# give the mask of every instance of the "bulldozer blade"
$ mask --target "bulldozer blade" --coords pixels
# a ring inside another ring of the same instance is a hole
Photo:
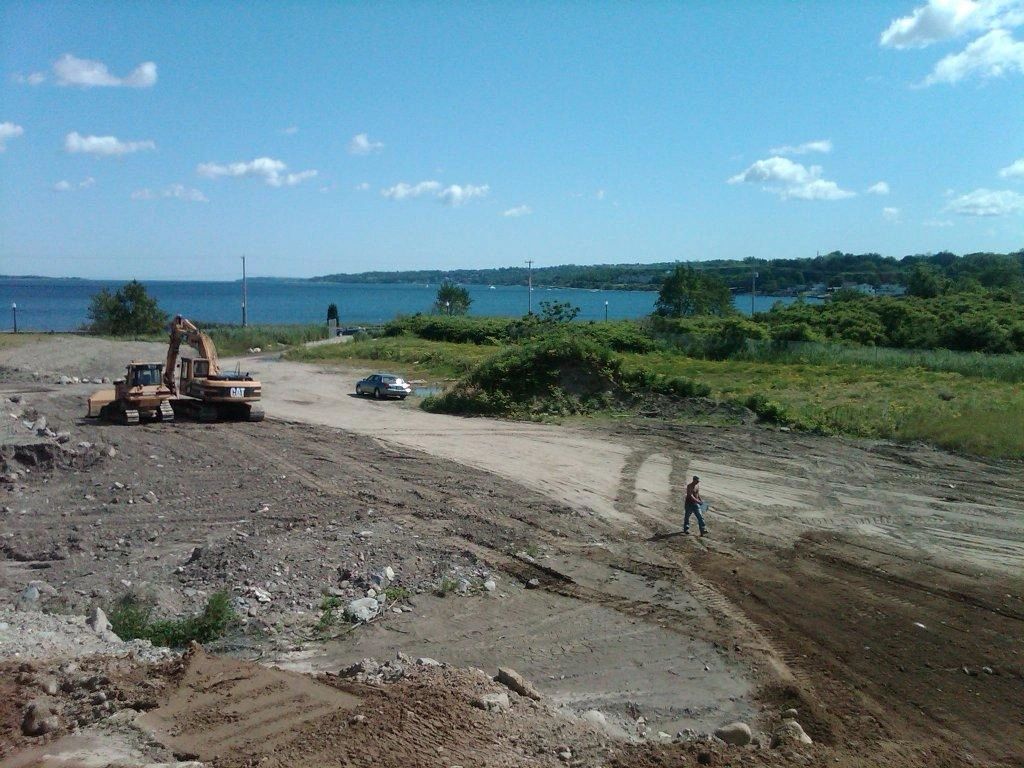
[[[116,399],[116,394],[113,388],[97,390],[88,399],[88,406],[87,417],[94,418],[100,417],[102,408]]]

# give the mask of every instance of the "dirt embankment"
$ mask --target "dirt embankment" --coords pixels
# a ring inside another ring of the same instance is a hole
[[[0,599],[17,600],[31,580],[45,582],[38,608],[79,613],[130,588],[152,594],[167,614],[197,609],[215,589],[228,589],[244,622],[219,650],[327,675],[322,682],[360,700],[356,706],[309,697],[313,719],[292,729],[307,741],[285,739],[271,724],[305,694],[250,681],[251,671],[196,678],[166,676],[156,705],[181,708],[152,728],[201,732],[205,711],[239,751],[209,756],[213,765],[244,765],[254,718],[269,728],[270,764],[299,765],[303,754],[383,765],[691,765],[702,759],[718,765],[1022,765],[1020,623],[1024,610],[1024,491],[1019,464],[977,461],[919,447],[828,439],[748,427],[714,428],[647,420],[584,429],[434,417],[403,405],[349,398],[351,375],[283,363],[253,361],[267,388],[268,421],[262,424],[102,426],[79,419],[87,386],[43,388],[26,372],[7,373],[0,387],[72,432],[70,442],[115,448],[88,467],[63,465],[23,474],[4,484]],[[494,669],[512,665],[534,682],[544,700],[539,710],[512,696],[510,710],[477,707],[474,696],[501,692],[471,668]],[[330,678],[365,656],[394,659],[397,653],[434,657],[471,671],[410,668],[394,680]],[[707,539],[680,536],[677,502],[682,485],[696,472],[713,504]],[[394,588],[373,622],[356,628],[320,610],[325,594],[341,603]],[[724,747],[692,737],[738,718],[751,724],[758,747]],[[815,744],[770,749],[771,734],[790,706]],[[598,710],[605,726],[583,728],[575,717]],[[5,683],[28,695],[16,668],[7,667]]]

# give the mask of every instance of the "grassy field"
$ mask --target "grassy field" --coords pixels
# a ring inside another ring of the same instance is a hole
[[[498,352],[502,348],[497,345],[458,344],[449,342],[435,342],[411,336],[400,336],[351,341],[347,343],[295,348],[285,354],[286,359],[303,362],[326,363],[343,361],[349,364],[375,368],[383,368],[410,379],[424,379],[432,381],[452,380],[466,374],[472,367]]]
[[[747,404],[753,396],[759,398],[758,412],[775,421],[817,431],[929,443],[977,455],[1024,458],[1024,388],[1015,379],[1020,357],[938,352],[914,355],[890,350],[854,350],[849,353],[835,350],[801,357],[794,355],[778,360],[701,360],[670,352],[623,353],[624,368],[693,380],[710,386],[713,399]],[[375,368],[386,368],[409,378],[443,381],[458,378],[503,348],[499,345],[438,342],[407,335],[310,348],[297,348],[285,353],[289,360],[327,363],[335,361]]]
[[[1024,389],[1019,385],[991,378],[907,367],[849,363],[793,363],[732,360],[718,361],[699,360],[666,353],[625,356],[628,365],[669,375],[690,377],[711,387],[714,399],[744,402],[756,394],[780,406],[787,419],[800,426],[821,431],[912,441],[917,440],[982,455],[1024,458]]]

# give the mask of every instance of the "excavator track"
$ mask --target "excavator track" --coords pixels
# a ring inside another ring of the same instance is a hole
[[[170,402],[165,400],[166,401],[161,402],[159,408],[159,417],[162,422],[173,422],[175,418],[175,414]]]
[[[124,409],[122,416],[124,425],[137,425],[140,421],[139,411],[135,409]]]
[[[265,417],[265,413],[263,408],[255,405],[248,410],[247,420],[250,422],[259,422],[263,421]]]

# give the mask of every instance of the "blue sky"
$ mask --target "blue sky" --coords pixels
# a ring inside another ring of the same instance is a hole
[[[223,279],[236,277],[244,253],[252,275],[301,276],[365,270],[561,264],[810,256],[835,249],[900,256],[931,251],[1009,251],[1024,247],[1024,0],[919,0],[915,2],[266,3],[1,3],[0,15],[0,273],[114,278]]]

